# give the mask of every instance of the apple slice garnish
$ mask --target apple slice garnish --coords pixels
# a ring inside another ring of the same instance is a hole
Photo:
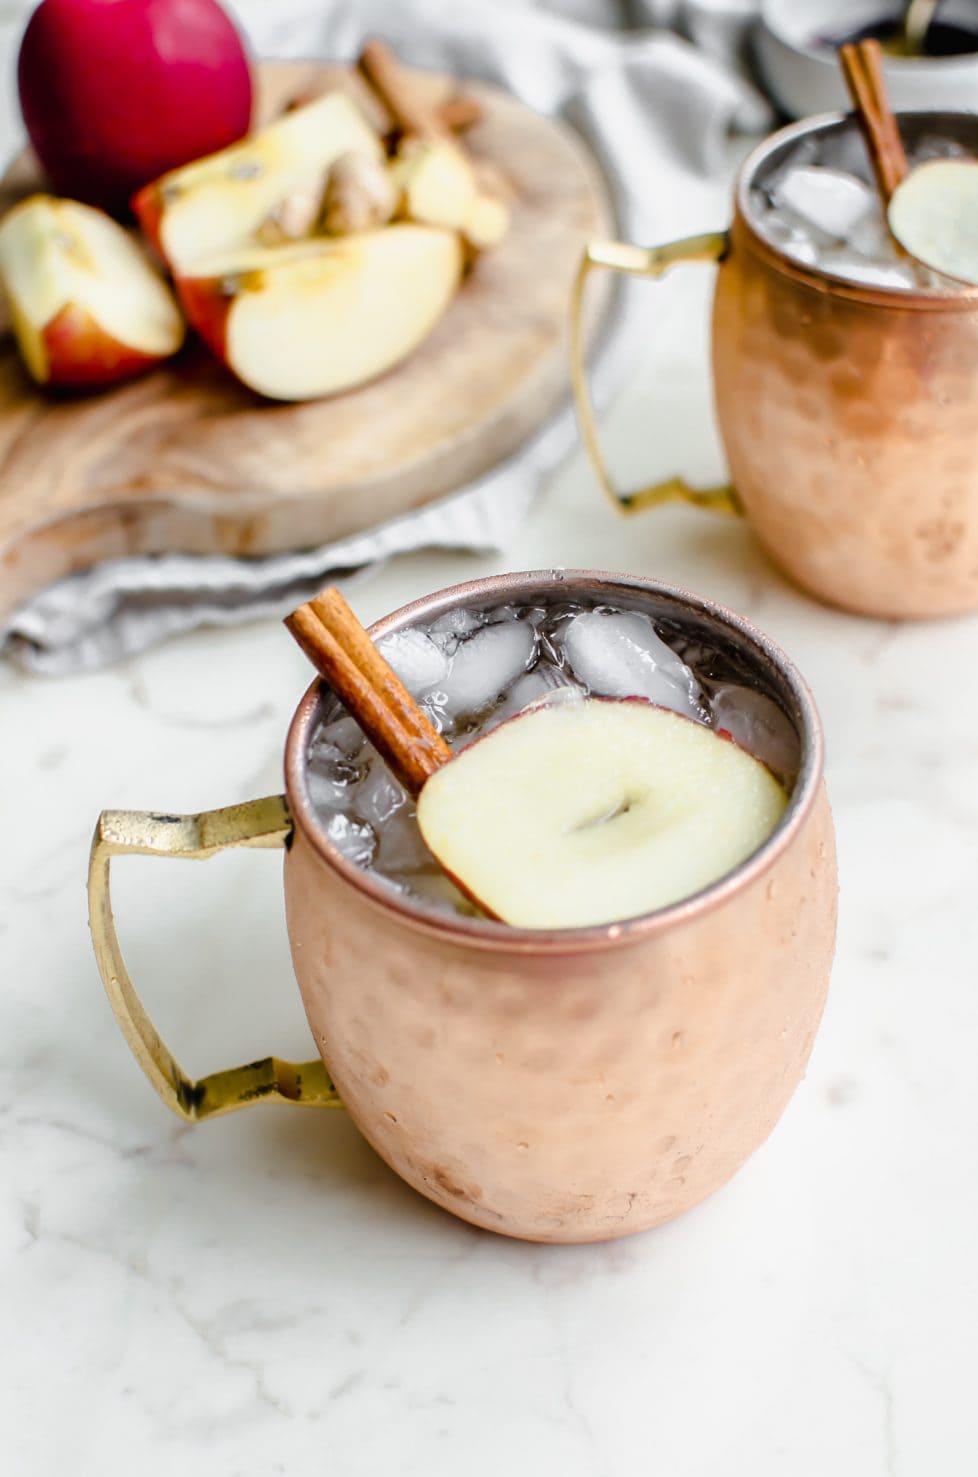
[[[15,207],[0,223],[0,275],[9,301],[13,328],[25,363],[34,380],[45,385],[84,388],[109,384],[151,368],[177,351],[184,338],[184,322],[170,291],[128,233],[101,210],[73,201],[36,194]]]
[[[246,248],[197,262],[193,276],[177,279],[178,292],[190,322],[217,355],[245,385],[270,398],[297,401],[342,392],[382,374],[410,354],[430,332],[453,297],[462,269],[462,249],[457,235],[438,229],[404,224],[342,237],[316,240],[274,248]]]
[[[692,895],[734,869],[769,837],[786,808],[787,795],[765,766],[728,739],[699,723],[639,699],[592,699],[533,707],[470,744],[428,779],[418,797],[417,819],[423,838],[441,866],[484,911],[517,927],[569,928],[601,924],[645,914]]]
[[[385,156],[379,137],[350,97],[337,90],[291,111],[239,143],[165,175],[138,192],[131,203],[144,230],[178,276],[184,276],[197,260],[248,243],[289,197],[317,192],[321,200],[330,165],[342,155],[353,151],[379,161]]]
[[[887,217],[890,231],[910,255],[934,270],[969,284],[978,285],[978,160],[942,159],[928,162],[915,167],[896,188],[889,203]]]

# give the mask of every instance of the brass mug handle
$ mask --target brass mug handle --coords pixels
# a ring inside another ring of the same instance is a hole
[[[166,815],[136,811],[104,811],[98,820],[91,850],[88,885],[90,927],[99,971],[114,1014],[130,1047],[160,1098],[183,1119],[194,1121],[269,1100],[310,1106],[343,1107],[322,1060],[297,1065],[271,1057],[194,1080],[185,1074],[160,1037],[142,1005],[123,960],[112,911],[110,887],[111,858],[129,853],[202,860],[231,847],[273,848],[286,846],[293,826],[284,796],[272,796],[195,815]]]
[[[727,232],[714,232],[648,248],[605,240],[587,244],[572,289],[570,342],[572,383],[582,438],[603,492],[619,514],[628,514],[672,501],[682,501],[717,512],[739,515],[743,511],[732,485],[697,489],[678,476],[630,493],[617,492],[602,451],[587,380],[583,310],[585,289],[589,276],[597,267],[631,275],[658,277],[678,262],[719,262],[730,247]]]

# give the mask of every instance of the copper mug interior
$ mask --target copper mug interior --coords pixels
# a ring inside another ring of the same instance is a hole
[[[712,365],[716,412],[734,489],[696,492],[677,479],[623,498],[615,494],[599,445],[581,358],[575,351],[575,385],[582,430],[604,488],[626,509],[679,497],[742,512],[771,559],[793,582],[819,600],[857,613],[890,618],[946,616],[978,609],[978,288],[912,291],[867,287],[793,260],[761,236],[751,196],[806,138],[819,137],[821,162],[866,175],[864,147],[852,117],[835,114],[805,120],[777,132],[750,155],[739,172],[731,230],[643,251],[597,242],[588,249],[577,297],[588,269],[599,264],[640,275],[658,275],[677,260],[710,259],[719,261],[712,319]],[[978,157],[978,115],[926,111],[900,115],[901,131],[910,150],[928,138],[948,138]]]

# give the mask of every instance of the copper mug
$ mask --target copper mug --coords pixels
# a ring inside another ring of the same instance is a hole
[[[795,583],[822,601],[861,614],[892,618],[952,615],[978,608],[978,289],[963,286],[943,293],[865,287],[794,260],[760,235],[750,193],[804,140],[817,135],[824,155],[840,167],[865,171],[865,153],[852,117],[834,114],[805,120],[773,134],[748,157],[738,176],[731,229],[650,248],[608,242],[589,245],[579,274],[572,317],[574,387],[582,433],[600,482],[615,506],[627,512],[677,498],[745,516],[769,556]],[[692,489],[679,477],[624,497],[616,491],[601,451],[585,375],[579,316],[585,281],[596,268],[654,277],[683,260],[718,262],[712,329],[713,384],[718,421],[734,488]],[[925,138],[949,138],[978,156],[978,115],[922,112],[902,115],[899,126],[909,149]]]
[[[770,1133],[804,1071],[823,1007],[834,946],[837,885],[833,829],[824,787],[822,730],[807,686],[785,655],[749,623],[705,600],[645,579],[553,571],[505,575],[457,586],[406,606],[371,628],[376,638],[413,623],[430,623],[451,607],[576,601],[642,610],[716,649],[785,711],[800,742],[798,772],[784,818],[763,847],[724,879],[683,902],[613,925],[544,932],[422,908],[349,861],[328,841],[309,796],[306,758],[312,734],[336,700],[323,682],[313,682],[295,713],[285,748],[285,793],[190,817],[106,810],[98,821],[89,873],[90,923],[102,980],[128,1043],[165,1104],[192,1121],[267,1101],[346,1108],[369,1143],[408,1184],[455,1215],[496,1233],[544,1242],[582,1242],[623,1236],[673,1218],[723,1184]],[[320,1060],[297,1066],[272,1057],[193,1081],[181,1069],[145,1013],[123,962],[112,916],[109,883],[111,858],[130,853],[201,859],[233,846],[284,847],[284,890],[293,964]]]

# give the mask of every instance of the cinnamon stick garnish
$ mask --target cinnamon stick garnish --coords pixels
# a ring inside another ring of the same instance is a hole
[[[895,190],[908,173],[909,166],[896,119],[888,100],[882,65],[883,53],[878,41],[870,39],[855,43],[844,44],[839,50],[839,62],[865,142],[885,211]]]
[[[440,117],[438,109],[432,106],[423,88],[416,84],[409,70],[403,67],[391,47],[383,41],[371,40],[365,46],[358,60],[359,70],[382,100],[397,126],[403,133],[424,138],[444,136],[447,130]]]
[[[337,589],[332,586],[285,618],[286,626],[385,761],[394,775],[414,797],[433,772],[453,757],[453,753],[384,658]]]

